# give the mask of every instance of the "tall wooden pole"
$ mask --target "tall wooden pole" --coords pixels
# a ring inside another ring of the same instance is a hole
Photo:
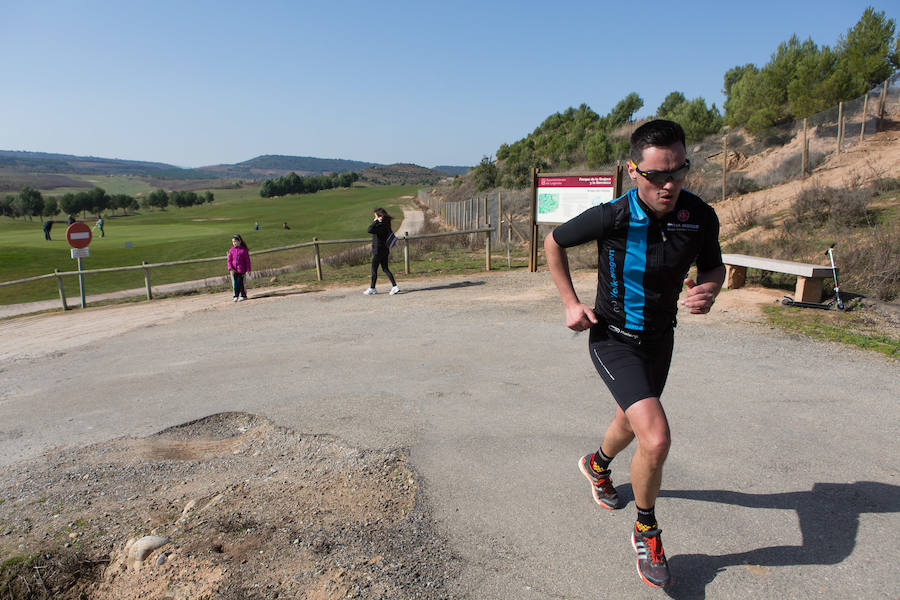
[[[322,267],[320,249],[318,243],[315,243],[314,248],[315,265],[316,271],[317,281],[322,281]],[[313,241],[317,242],[318,238],[314,236]]]
[[[837,153],[840,154],[841,153],[844,129],[843,110],[843,102],[839,102],[838,128],[837,147]]]
[[[498,191],[498,238],[498,242],[501,238],[502,234],[502,225],[503,221],[502,216],[503,215],[502,208],[502,193]]]
[[[861,128],[859,141],[862,142],[864,138],[865,129],[866,121],[868,106],[868,98],[869,94],[866,92],[863,109],[861,121]]]
[[[723,157],[722,164],[723,162],[722,179],[722,201],[726,200],[727,186],[727,130],[723,138]]]
[[[538,227],[536,218],[537,212],[537,174],[538,172],[536,168],[531,168],[532,187],[531,192],[531,211],[529,261],[529,272],[536,272],[537,268],[537,243]]]
[[[485,234],[485,241],[486,257],[485,270],[490,271],[492,266],[491,261],[492,246],[491,241],[491,231],[487,231]],[[490,228],[491,221],[490,217],[487,217],[487,224]]]
[[[808,119],[804,117],[803,122],[802,153],[801,170],[801,177],[805,179],[808,169]]]

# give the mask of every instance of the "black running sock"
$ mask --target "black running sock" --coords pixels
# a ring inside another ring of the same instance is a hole
[[[636,529],[642,532],[657,528],[658,526],[655,516],[655,506],[648,509],[642,509],[636,505],[637,511]]]
[[[613,457],[609,457],[604,454],[602,448],[597,450],[593,457],[593,461],[595,465],[603,470],[608,469],[610,463],[613,459]]]

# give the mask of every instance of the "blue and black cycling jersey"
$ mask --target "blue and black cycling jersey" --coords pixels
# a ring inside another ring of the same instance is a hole
[[[714,210],[697,196],[685,190],[680,192],[675,208],[662,219],[657,219],[639,197],[636,187],[613,201],[593,207],[556,228],[551,234],[558,245],[568,248],[595,240],[598,246],[598,284],[595,310],[607,323],[642,336],[653,337],[663,334],[674,326],[677,309],[677,300],[690,267],[695,261],[700,272],[712,270],[723,264],[718,240],[719,222]]]

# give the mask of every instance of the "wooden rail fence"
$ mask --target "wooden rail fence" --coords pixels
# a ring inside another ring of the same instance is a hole
[[[15,285],[52,278],[56,278],[63,311],[68,309],[62,278],[68,276],[76,276],[80,278],[86,275],[117,272],[143,270],[145,283],[146,294],[148,301],[153,299],[150,273],[151,269],[189,264],[222,261],[226,260],[226,256],[192,259],[149,264],[145,262],[139,265],[59,272],[58,268],[52,273],[10,281],[0,282],[0,287]],[[403,236],[398,236],[398,241],[403,243],[404,269],[405,274],[410,274],[410,240],[485,233],[485,271],[491,271],[491,238],[496,229],[490,224],[466,230],[425,234],[410,235],[405,232]],[[267,249],[251,251],[250,255],[258,255],[301,248],[313,247],[314,251],[317,280],[323,281],[322,259],[319,246],[339,244],[353,244],[369,242],[372,238],[357,238],[334,240],[319,240],[313,237],[313,241]],[[85,308],[85,297],[82,289],[81,308]]]

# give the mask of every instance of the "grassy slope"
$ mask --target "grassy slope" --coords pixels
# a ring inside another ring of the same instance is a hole
[[[380,205],[399,217],[406,200],[400,197],[415,193],[415,186],[394,186],[330,190],[311,195],[298,195],[269,199],[259,198],[255,187],[241,190],[216,190],[214,204],[182,209],[171,207],[166,210],[125,217],[107,215],[105,219],[106,238],[95,236],[90,246],[91,257],[84,259],[84,268],[88,269],[221,256],[226,254],[232,233],[241,233],[252,250],[283,246],[313,240],[365,237],[372,210]],[[54,224],[51,243],[43,239],[40,218],[31,222],[0,217],[0,230],[4,243],[0,248],[0,280],[5,281],[75,269],[65,237],[65,222]],[[55,298],[57,294],[55,279],[0,288],[0,303],[5,304]],[[216,262],[154,270],[152,276],[155,284],[221,275],[226,265]],[[91,276],[89,292],[96,293],[143,286],[141,271]],[[303,252],[266,254],[254,261],[254,268],[259,269],[293,261]],[[66,292],[73,295],[78,293],[77,280],[66,278]],[[253,231],[254,222],[260,222],[260,231]],[[281,222],[287,222],[292,229],[284,230]],[[125,248],[125,242],[131,242],[132,248]]]

